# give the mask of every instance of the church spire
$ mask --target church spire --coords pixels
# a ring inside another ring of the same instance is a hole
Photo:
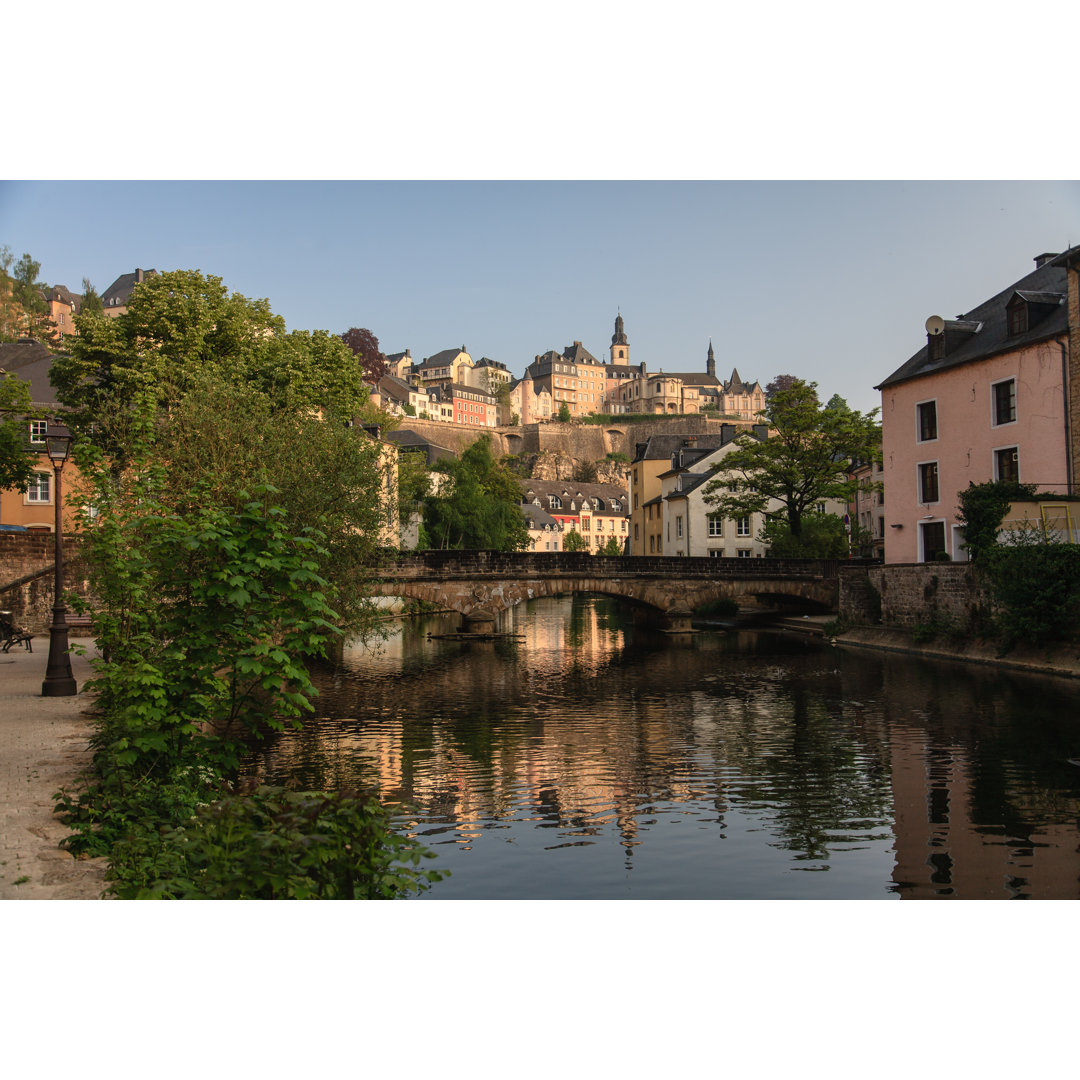
[[[707,375],[712,378],[716,378],[715,359],[713,345],[710,336],[707,357]]]
[[[623,319],[619,311],[615,321],[615,332],[611,338],[610,363],[629,364],[629,352],[628,341],[625,333]]]

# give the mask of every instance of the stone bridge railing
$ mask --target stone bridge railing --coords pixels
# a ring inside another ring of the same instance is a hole
[[[595,593],[616,596],[653,609],[672,627],[687,627],[692,609],[723,598],[765,601],[797,600],[822,611],[836,611],[840,560],[678,558],[674,557],[614,557],[577,553],[518,553],[435,550],[404,556],[380,572],[377,592],[423,600],[461,613],[469,630],[490,628],[500,613],[526,600],[570,593]]]

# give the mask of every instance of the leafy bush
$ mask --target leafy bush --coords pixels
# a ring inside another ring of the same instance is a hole
[[[998,623],[1002,632],[1002,646],[1007,650],[1019,641],[1041,644],[1053,640],[1064,640],[1074,635],[1080,618],[1080,544],[1050,544],[1010,547],[995,544],[981,553],[980,564],[987,576],[994,599],[999,608]]]
[[[968,488],[960,492],[957,519],[963,528],[965,545],[972,561],[979,561],[985,553],[997,546],[997,536],[1006,513],[1014,500],[1032,498],[1035,493],[1035,486],[1009,481],[992,481],[979,484],[969,483]]]
[[[760,538],[769,545],[768,556],[782,558],[845,558],[848,554],[848,536],[843,520],[835,515],[814,513],[802,517],[802,537],[794,537],[786,518],[779,517],[767,518]]]
[[[117,891],[121,899],[392,899],[420,892],[445,876],[441,871],[420,869],[421,861],[435,856],[415,840],[392,832],[388,811],[374,798],[349,789],[331,793],[289,791],[283,787],[260,786],[249,792],[227,794],[197,809],[190,822],[163,829],[159,837],[142,829],[117,845],[113,855],[124,882]]]

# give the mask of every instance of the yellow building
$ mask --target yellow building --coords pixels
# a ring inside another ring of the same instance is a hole
[[[40,419],[27,420],[27,432],[30,449],[40,451],[40,458],[34,463],[34,477],[25,491],[9,490],[0,491],[0,524],[19,526],[32,530],[52,532],[55,528],[55,495],[54,470],[47,456],[45,439],[52,416],[58,407],[49,377],[53,356],[40,342],[25,339],[16,343],[0,344],[0,378],[11,374],[30,384],[33,408],[47,415]],[[74,526],[72,505],[67,499],[79,474],[72,463],[64,466],[62,480],[65,499],[64,512],[64,530]]]

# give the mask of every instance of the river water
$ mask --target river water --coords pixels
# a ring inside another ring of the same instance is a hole
[[[707,630],[690,635],[668,635],[636,625],[615,601],[600,597],[566,597],[529,602],[504,615],[507,638],[477,643],[439,637],[456,629],[456,615],[401,622],[378,650],[348,646],[342,665],[318,670],[316,712],[301,732],[283,733],[261,746],[248,771],[271,782],[325,789],[346,785],[375,787],[383,800],[402,807],[397,824],[438,854],[432,865],[451,872],[422,899],[1080,899],[1080,764],[1080,722],[1076,683],[829,645],[819,638],[791,632]]]

